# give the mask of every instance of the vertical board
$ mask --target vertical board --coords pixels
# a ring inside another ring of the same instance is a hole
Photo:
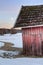
[[[25,54],[30,55],[28,54],[33,55],[43,55],[43,46],[42,48],[43,44],[43,27],[34,27],[36,28],[32,27],[34,28],[23,28],[22,31],[23,43],[23,49],[25,53]]]

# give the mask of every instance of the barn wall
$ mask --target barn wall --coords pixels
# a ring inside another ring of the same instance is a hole
[[[23,50],[24,54],[31,55],[43,55],[43,27],[34,27],[36,28],[32,27],[34,28],[23,28],[22,31],[23,43]]]

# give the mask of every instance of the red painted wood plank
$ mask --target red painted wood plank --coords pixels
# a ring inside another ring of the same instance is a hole
[[[43,55],[42,52],[43,51],[41,47],[42,47],[43,37],[43,27],[38,27],[34,28],[23,28],[22,31],[23,43],[23,48],[26,54],[35,54],[35,52],[36,50],[36,54],[39,55]]]

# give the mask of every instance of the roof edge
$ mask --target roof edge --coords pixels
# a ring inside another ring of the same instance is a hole
[[[15,27],[15,29],[17,29],[22,28],[20,29],[25,28],[29,28],[38,27],[42,27],[43,25],[42,23],[42,25],[38,25],[30,26],[19,27]]]

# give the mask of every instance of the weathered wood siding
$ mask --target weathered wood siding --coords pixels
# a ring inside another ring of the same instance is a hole
[[[31,55],[43,55],[43,27],[34,27],[32,28],[23,28],[22,31],[23,43],[23,50],[24,54]]]

